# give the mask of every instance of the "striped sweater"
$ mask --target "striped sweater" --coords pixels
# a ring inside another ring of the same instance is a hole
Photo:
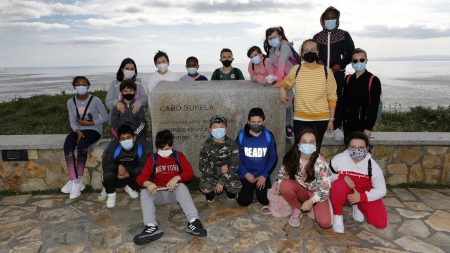
[[[299,64],[291,68],[288,74],[281,83],[287,89],[294,88],[295,93],[294,108],[294,117],[297,118],[309,121],[322,120],[326,120],[330,118],[330,113],[329,106],[336,106],[337,96],[336,92],[337,88],[335,79],[330,68],[328,68],[328,78],[325,77],[324,69],[322,65],[311,67],[303,63],[296,79],[295,77]]]

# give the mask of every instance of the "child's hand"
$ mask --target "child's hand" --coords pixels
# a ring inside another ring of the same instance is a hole
[[[138,107],[134,105],[132,106],[133,110],[132,108],[132,113],[135,114],[139,111],[140,107],[139,109]]]
[[[83,131],[82,133],[81,131],[77,129],[76,132],[78,136],[77,139],[77,144],[81,138],[85,138],[84,137]]]
[[[251,81],[256,82],[257,80],[256,74],[255,76],[250,76],[251,80]]]
[[[226,174],[228,172],[228,168],[227,164],[223,165],[221,167],[221,172],[222,174]]]
[[[117,102],[116,106],[117,110],[118,110],[122,113],[126,112],[125,111],[125,107],[123,103],[119,101],[120,102]]]
[[[123,179],[129,177],[129,175],[126,169],[123,165],[119,165],[118,168],[118,174],[117,178],[119,179]]]
[[[302,207],[301,205],[301,210],[304,211],[308,211],[312,209],[314,203],[313,202],[311,199],[306,200],[308,201],[303,202]]]
[[[279,99],[282,103],[287,104],[285,103],[289,100],[288,99],[286,95],[286,91],[284,87],[283,86],[279,88]]]
[[[92,121],[89,121],[85,119],[82,120],[78,119],[77,118],[77,123],[81,126],[92,126],[96,124]]]
[[[173,191],[176,185],[181,179],[179,175],[178,175],[174,177],[165,185],[167,186],[169,191]]]
[[[148,191],[149,189],[150,194],[156,195],[157,193],[157,188],[156,184],[155,184],[151,182],[150,183],[147,187]]]
[[[355,189],[353,194],[351,194],[347,195],[347,198],[351,204],[355,204],[360,202],[360,193],[357,191]]]
[[[216,194],[220,194],[223,190],[223,186],[219,184],[216,184],[216,186],[214,192]]]
[[[265,177],[261,175],[262,176],[260,176],[255,179],[256,183],[256,188],[260,190],[264,189],[265,185],[266,179]]]
[[[256,181],[256,180],[252,174],[250,173],[246,173],[245,177],[248,182],[253,183]]]
[[[344,180],[347,184],[350,189],[354,189],[355,185],[353,181],[349,176],[345,176],[344,179]]]
[[[272,84],[271,87],[274,88],[280,88],[282,86],[281,83],[275,82],[277,83]]]

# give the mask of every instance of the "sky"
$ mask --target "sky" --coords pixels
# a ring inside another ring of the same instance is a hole
[[[450,1],[428,0],[349,0],[342,1],[268,0],[91,0],[39,1],[0,0],[0,67],[90,66],[118,66],[123,59],[129,57],[135,60],[138,65],[153,65],[153,56],[158,50],[167,51],[171,64],[184,64],[187,57],[196,56],[201,64],[219,63],[219,56],[221,48],[231,48],[236,63],[248,63],[247,50],[254,45],[262,47],[266,28],[283,25],[288,39],[294,42],[294,48],[298,50],[303,40],[310,38],[322,29],[319,20],[322,13],[328,6],[333,6],[341,11],[340,28],[349,32],[357,46],[368,51],[368,58],[394,58],[412,56],[426,57],[430,55],[450,55]]]

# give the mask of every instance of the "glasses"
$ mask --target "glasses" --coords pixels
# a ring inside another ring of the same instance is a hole
[[[353,59],[352,62],[353,63],[355,64],[359,62],[358,61],[362,63],[363,63],[367,60],[364,58],[362,58],[358,60],[357,59]]]

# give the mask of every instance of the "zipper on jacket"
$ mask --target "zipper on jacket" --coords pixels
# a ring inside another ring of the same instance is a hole
[[[359,108],[358,120],[361,121],[361,105]]]
[[[327,60],[327,65],[330,69],[330,36],[331,32],[328,32],[327,51],[328,49]]]

